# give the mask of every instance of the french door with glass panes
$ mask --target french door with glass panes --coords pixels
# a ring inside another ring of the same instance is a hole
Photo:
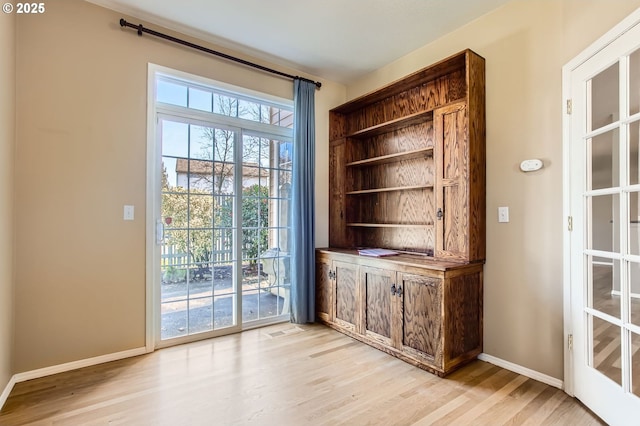
[[[160,249],[160,269],[158,322],[160,345],[232,332],[245,328],[289,318],[289,205],[291,177],[291,142],[255,131],[160,113],[157,126],[161,155],[161,191],[160,212],[157,223]]]
[[[575,396],[610,424],[636,424],[640,414],[640,117],[640,25],[624,26],[620,36],[595,52],[567,73],[565,68],[565,82],[570,88],[571,111],[567,115],[569,138],[569,171],[570,212],[574,229],[569,232],[570,290],[572,368],[568,373]]]

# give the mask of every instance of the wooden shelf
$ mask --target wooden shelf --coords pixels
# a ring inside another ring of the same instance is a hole
[[[363,167],[384,164],[406,160],[409,160],[433,155],[433,147],[424,148],[415,150],[407,151],[399,153],[365,159],[351,162],[346,164],[347,167]]]
[[[415,124],[419,124],[433,119],[433,109],[412,114],[396,119],[385,122],[381,124],[366,128],[350,134],[347,134],[346,137],[355,138],[366,138],[398,130]]]
[[[414,190],[433,189],[433,185],[418,185],[416,186],[405,186],[399,187],[381,188],[377,188],[373,189],[352,191],[346,192],[346,195],[357,195],[377,193],[388,192],[402,191],[409,190]]]
[[[386,228],[425,228],[432,227],[434,224],[401,224],[379,223],[347,223],[347,226],[354,227],[363,227]]]

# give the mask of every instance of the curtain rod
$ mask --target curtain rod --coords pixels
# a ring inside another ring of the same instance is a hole
[[[132,24],[121,18],[119,22],[121,27],[127,27],[136,29],[139,36],[145,33],[189,47],[195,49],[232,61],[251,67],[270,73],[294,80],[297,79],[315,84],[319,90],[322,86],[321,82],[318,82],[298,76],[296,76],[279,71],[257,64],[220,52],[174,37],[145,27],[141,24],[137,25]]]

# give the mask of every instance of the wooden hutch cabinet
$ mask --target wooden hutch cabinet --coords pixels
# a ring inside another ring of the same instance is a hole
[[[443,376],[482,352],[482,306],[483,290],[482,271],[485,254],[485,116],[484,60],[469,49],[363,96],[330,110],[330,221],[329,248],[316,250],[316,300],[317,318],[327,325],[424,369]],[[399,255],[379,258],[359,255],[357,248],[385,248],[397,251]]]

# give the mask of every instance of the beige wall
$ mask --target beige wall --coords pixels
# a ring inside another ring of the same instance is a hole
[[[15,128],[15,16],[2,13],[0,17],[0,94],[0,160],[0,393],[3,392],[13,373],[12,366],[13,332],[13,294],[14,290],[13,259],[14,244],[13,237],[13,215],[14,199],[13,184]]]
[[[82,1],[60,0],[47,5],[46,15],[17,18],[17,141],[15,171],[15,342],[14,373],[144,346],[145,329],[145,211],[146,69],[150,62],[284,97],[291,97],[291,83],[145,36],[140,38],[118,26],[119,14]],[[317,147],[317,246],[327,245],[328,109],[468,47],[487,58],[487,192],[488,215],[485,287],[485,352],[557,378],[563,377],[562,262],[561,235],[564,223],[562,212],[561,66],[640,5],[640,0],[517,0],[345,87],[325,81],[316,101]],[[518,171],[518,164],[527,157],[545,160],[545,169],[526,175]],[[11,64],[10,28],[2,23],[2,64]],[[497,206],[511,207],[511,223],[497,224]],[[122,222],[122,205],[133,204],[136,208],[136,221]],[[2,181],[0,189],[1,206],[10,206],[11,186]],[[8,355],[0,352],[0,381],[10,373]],[[0,301],[11,292],[10,277],[1,276]],[[0,345],[10,341],[11,329],[0,325]],[[9,143],[2,142],[0,149],[11,151],[12,129],[0,126],[9,133]],[[1,91],[10,113],[0,115],[1,121],[11,117],[11,103]],[[11,245],[3,243],[0,253],[11,252]],[[0,221],[12,213],[0,208]]]
[[[565,221],[562,215],[562,120],[561,67],[640,5],[640,1],[604,0],[593,1],[573,0],[529,0],[512,2],[348,86],[348,98],[353,98],[465,48],[470,48],[486,58],[487,148],[487,257],[485,273],[484,329],[485,333],[484,352],[557,378],[563,379],[563,329],[562,234]],[[525,174],[517,169],[520,162],[529,158],[543,158],[545,166],[540,172]],[[497,224],[497,206],[510,206],[510,224]]]
[[[147,66],[149,62],[291,99],[293,86],[290,81],[252,70],[147,36],[138,37],[133,30],[122,30],[117,23],[121,14],[84,2],[73,0],[47,2],[47,12],[40,16],[20,16],[17,21],[17,75],[16,232],[16,335],[15,370],[20,372],[145,346],[145,202]],[[320,198],[327,198],[328,108],[345,100],[345,87],[324,80],[322,90],[317,91],[318,193]],[[318,204],[318,245],[327,245],[327,205]],[[135,222],[125,222],[122,218],[123,204],[135,205]],[[139,19],[124,17],[137,24]]]

